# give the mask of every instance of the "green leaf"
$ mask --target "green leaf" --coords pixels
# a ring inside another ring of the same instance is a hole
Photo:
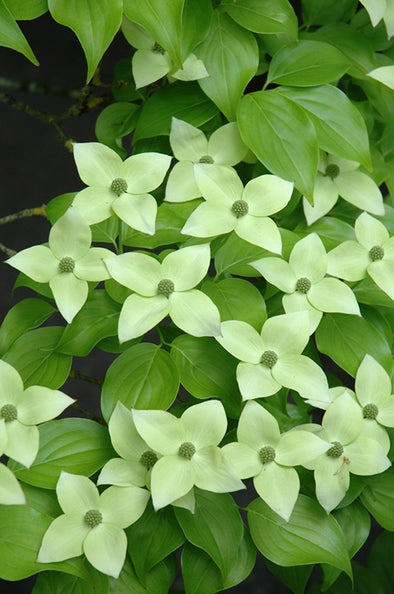
[[[182,9],[183,11],[184,0],[167,0],[164,2],[161,0],[124,0],[124,13],[130,20],[137,23],[146,29],[154,39],[157,42],[169,53],[174,63],[180,68],[182,64],[181,53]]]
[[[337,88],[331,85],[325,85],[320,87],[304,89],[299,89],[282,87],[275,90],[306,110],[316,130],[319,146],[328,152],[348,160],[354,160],[364,165],[367,169],[371,169],[371,159],[369,149],[369,140],[366,125],[360,113],[345,94]]]
[[[269,67],[266,84],[272,83],[289,85],[297,87],[312,87],[335,81],[341,78],[346,71],[350,68],[350,61],[345,55],[333,46],[327,43],[317,41],[301,40],[295,45],[288,45],[279,50],[273,57]]]
[[[72,473],[90,476],[98,470],[110,459],[116,454],[112,448],[107,429],[103,426],[91,420],[78,418],[68,418],[48,422],[39,426],[40,436],[40,447],[37,458],[28,470],[12,460],[8,465],[19,479],[31,485],[47,489],[55,489],[61,470]]]
[[[108,48],[120,26],[121,22],[123,4],[122,0],[100,0],[99,4],[94,0],[48,0],[48,5],[51,15],[55,21],[71,29],[77,36],[82,46],[86,59],[88,67],[87,78],[88,83],[92,77],[104,53]]]
[[[236,379],[236,368],[238,361],[223,349],[213,338],[205,337],[199,338],[184,334],[179,336],[172,342],[171,357],[178,369],[181,383],[190,394],[198,399],[217,398],[222,401],[229,416],[236,418],[240,415],[241,398]]]
[[[35,65],[38,66],[39,64],[31,48],[13,16],[4,0],[0,0],[0,45],[14,50],[22,54]]]
[[[25,495],[28,507],[32,508],[41,513],[49,516],[55,518],[63,513],[58,501],[55,491],[41,488],[30,485],[26,483],[22,483],[21,486]]]
[[[57,352],[81,357],[88,355],[97,343],[105,337],[113,336],[117,336],[117,327],[121,306],[111,299],[104,290],[96,290],[89,296],[87,301],[82,309],[65,329],[63,334],[56,349]]]
[[[40,299],[32,298],[28,298],[20,302],[10,309],[3,321],[0,328],[0,356],[3,356],[17,338],[25,332],[33,329],[39,326],[49,318],[56,310],[48,303]]]
[[[209,296],[218,308],[221,316],[221,321],[237,319],[248,323],[260,331],[267,317],[264,299],[258,289],[251,283],[242,279],[236,278],[227,278],[217,282],[213,282],[213,280],[207,280],[202,283],[201,290]]]
[[[268,570],[296,594],[304,594],[307,582],[313,570],[313,566],[307,565],[303,565],[291,567],[283,567],[272,562],[267,559],[264,559],[264,563]]]
[[[392,308],[393,303],[389,296],[379,288],[370,277],[366,277],[366,278],[356,284],[352,289],[358,301],[362,303],[375,306],[379,306]]]
[[[382,585],[384,592],[389,592],[392,586],[392,574],[394,563],[394,557],[393,534],[389,534],[388,532],[382,532],[373,543],[370,552],[368,559],[368,565],[375,573]]]
[[[47,0],[23,0],[23,3],[19,0],[5,0],[5,3],[15,20],[30,20],[35,19],[47,12],[48,8],[48,4]]]
[[[213,493],[195,488],[196,506],[194,514],[187,510],[180,508],[174,508],[176,517],[188,541],[207,552],[221,571],[224,579],[228,575],[237,556],[239,547],[243,537],[243,524],[236,504],[229,494],[223,494]]]
[[[70,192],[58,196],[49,201],[45,208],[46,214],[48,219],[52,225],[62,216],[63,216],[69,207],[72,203],[75,196],[76,196],[77,192]]]
[[[185,540],[182,530],[180,528],[174,515],[173,508],[169,506],[154,513],[153,506],[149,503],[142,517],[130,527],[126,531],[128,539],[128,552],[140,581],[144,582],[147,574],[150,569],[182,545]]]
[[[355,241],[354,227],[345,222],[332,216],[327,216],[320,219],[308,227],[305,226],[301,228],[297,226],[297,233],[301,233],[306,236],[311,233],[317,233],[322,241],[326,250],[329,251],[343,242],[349,240]]]
[[[332,22],[338,25],[337,21],[347,21],[352,17],[357,7],[357,0],[341,0],[341,3],[336,0],[304,0],[302,4],[302,11],[304,23],[308,26],[315,25],[324,25]]]
[[[241,26],[251,31],[262,34],[272,34],[279,33],[286,34],[295,41],[297,38],[298,25],[296,15],[290,3],[286,0],[277,0],[273,3],[272,0],[238,0],[235,4],[233,0],[222,0],[221,5],[232,18]]]
[[[200,549],[187,542],[182,549],[181,563],[182,575],[185,587],[185,591],[189,594],[213,594],[222,591],[223,579],[220,570],[210,556]]]
[[[358,316],[342,314],[325,314],[322,319],[316,332],[316,343],[319,351],[327,355],[354,378],[362,359],[367,353],[374,357],[385,369],[390,375],[393,364],[390,347],[377,329],[364,319]]]
[[[315,129],[306,111],[288,98],[273,91],[258,91],[244,96],[240,103],[237,119],[242,138],[246,145],[255,153],[258,158],[272,173],[289,181],[293,181],[300,192],[310,198],[312,197],[318,162],[318,144]]]
[[[387,530],[394,531],[394,468],[391,467],[385,472],[375,476],[365,477],[366,486],[360,496],[361,500],[363,504],[381,526]]]
[[[69,374],[71,366],[72,360],[71,356],[56,352],[56,348],[63,331],[63,327],[44,327],[24,333],[12,344],[10,348],[3,356],[3,360],[15,367],[20,374],[24,383],[25,388],[34,385],[42,385],[52,389],[57,389],[63,385]]]
[[[182,16],[182,56],[183,60],[188,57],[195,47],[204,40],[207,35],[213,15],[211,0],[198,0],[198,3],[194,0],[185,0]]]
[[[231,568],[224,581],[223,585],[224,589],[230,588],[241,583],[246,579],[253,569],[256,559],[256,549],[248,531],[245,525],[243,538],[239,546],[237,555],[232,564]]]
[[[248,83],[257,71],[259,56],[257,42],[252,34],[239,26],[225,14],[216,11],[207,37],[196,52],[199,58],[203,60],[205,66],[210,76],[198,81],[200,86],[204,92],[217,106],[224,114],[229,121],[235,120],[237,106]]]
[[[215,254],[214,261],[216,271],[218,276],[225,273],[235,274],[241,276],[254,277],[261,276],[257,270],[248,265],[248,263],[259,259],[268,253],[264,249],[249,243],[239,238],[235,233],[231,233]]]
[[[126,557],[125,563],[121,572],[118,578],[109,578],[110,587],[107,594],[168,594],[170,586],[174,579],[173,573],[168,560],[159,563],[147,574],[145,584],[140,582],[128,557]]]
[[[108,577],[91,566],[87,568],[90,570],[91,578],[90,583],[76,576],[69,575],[55,571],[47,571],[39,575],[32,591],[32,594],[107,594],[108,590]]]
[[[0,507],[0,577],[5,580],[14,581],[21,580],[39,572],[51,569],[57,570],[84,578],[89,580],[89,572],[86,568],[81,558],[56,563],[40,564],[36,563],[37,556],[43,536],[52,520],[49,516],[40,513],[33,509],[23,505],[10,507],[5,505]]]
[[[151,343],[142,343],[133,346],[119,356],[108,369],[104,382],[102,390],[101,407],[104,418],[108,420],[119,399],[127,408],[135,407],[141,409],[168,409],[175,399],[179,388],[179,379],[177,369],[168,352]]]
[[[351,577],[352,573],[350,561],[346,548],[342,531],[332,515],[328,515],[315,500],[304,495],[299,496],[288,523],[270,509],[268,505],[260,498],[254,500],[248,507],[248,519],[252,538],[260,552],[274,563],[285,567],[319,563],[328,563],[344,571]]]
[[[106,145],[116,151],[122,158],[126,158],[128,152],[123,148],[122,139],[133,131],[137,123],[139,106],[133,103],[125,102],[117,102],[106,107],[99,115],[96,121],[95,132],[98,141]]]
[[[196,127],[198,127],[210,120],[217,115],[218,110],[214,103],[203,93],[196,82],[180,82],[178,81],[155,92],[144,104],[133,137],[135,142],[140,139],[153,137],[161,135],[169,135],[171,126],[171,119],[174,117],[185,121]]]

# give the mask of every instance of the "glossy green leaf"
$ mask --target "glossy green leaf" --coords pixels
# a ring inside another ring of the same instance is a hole
[[[76,576],[64,574],[57,571],[46,571],[39,575],[33,588],[32,594],[107,594],[108,590],[109,581],[107,576],[91,567],[86,567],[90,571],[91,577],[91,581],[89,582]]]
[[[147,507],[141,518],[126,530],[128,541],[128,552],[132,561],[138,577],[144,583],[146,576],[150,569],[182,545],[185,539],[183,534],[174,515],[173,508],[170,506],[155,512],[152,506],[149,502]]]
[[[217,251],[214,258],[214,262],[217,275],[228,273],[235,274],[240,276],[255,277],[260,276],[257,270],[248,265],[248,263],[264,257],[268,252],[262,248],[249,243],[241,239],[233,232],[228,237]]]
[[[2,323],[0,329],[0,357],[8,350],[15,340],[25,332],[33,329],[39,326],[49,318],[56,310],[48,303],[40,299],[32,298],[28,298],[18,303],[9,310]]]
[[[344,571],[351,577],[352,573],[349,556],[346,549],[342,531],[332,515],[328,515],[315,500],[304,495],[299,496],[288,523],[270,509],[268,505],[260,498],[254,500],[248,507],[248,519],[252,538],[260,552],[274,563],[288,567],[293,566],[320,563],[328,563]]]
[[[195,488],[196,506],[194,514],[187,510],[180,508],[175,508],[175,515],[188,541],[207,552],[221,571],[224,579],[228,575],[237,556],[239,547],[243,537],[243,523],[236,505],[230,494],[217,494]]]
[[[360,496],[362,503],[382,527],[390,531],[394,531],[394,468],[391,467],[383,473],[375,476],[365,477],[366,486]]]
[[[241,136],[246,145],[255,153],[258,158],[272,173],[289,181],[293,181],[300,192],[311,199],[318,162],[318,143],[315,129],[306,111],[301,107],[286,97],[274,91],[258,91],[244,96],[240,103],[237,118]]]
[[[189,594],[213,594],[222,591],[223,579],[220,570],[211,557],[207,553],[187,542],[182,549],[181,563],[182,575],[185,587],[185,591]]]
[[[128,152],[123,148],[122,139],[133,131],[138,121],[138,105],[127,102],[117,102],[106,107],[99,115],[96,121],[95,132],[98,141],[108,146],[117,152],[122,158],[126,158]]]
[[[317,233],[322,241],[327,252],[336,247],[341,243],[348,240],[355,240],[354,228],[346,222],[332,216],[327,216],[320,219],[308,227],[306,225],[303,228],[297,227],[297,233],[302,233],[305,235],[312,233]]]
[[[221,4],[229,15],[241,26],[251,31],[262,34],[270,34],[279,33],[286,34],[291,38],[297,40],[297,29],[298,27],[297,18],[291,5],[287,0],[277,0],[273,2],[270,0],[238,0],[236,3],[232,0],[222,0]]]
[[[28,470],[12,460],[8,464],[19,479],[31,485],[47,489],[54,489],[60,474],[61,470],[71,473],[90,476],[99,469],[111,458],[116,455],[112,448],[107,429],[96,422],[87,419],[73,418],[69,418],[46,422],[39,427],[40,435],[40,450],[34,462]]]
[[[389,296],[380,289],[374,282],[370,277],[366,277],[366,278],[356,284],[352,289],[359,303],[362,303],[374,306],[380,306],[392,308],[393,303]]]
[[[117,328],[120,310],[121,308],[119,304],[112,300],[104,290],[95,290],[90,296],[82,309],[65,329],[63,334],[56,349],[57,352],[81,357],[87,356],[97,343],[104,338],[110,336],[117,336]]]
[[[201,290],[209,296],[218,308],[221,316],[221,321],[238,319],[248,323],[260,331],[267,317],[264,299],[258,289],[251,283],[239,278],[227,278],[217,282],[208,279],[202,283]]]
[[[349,20],[356,10],[357,6],[357,0],[341,0],[341,3],[336,0],[303,0],[302,7],[303,20],[307,26],[316,25],[324,25],[333,22],[337,25],[337,21],[345,20]]]
[[[307,565],[303,565],[291,567],[284,567],[273,563],[267,559],[264,559],[264,563],[269,571],[273,574],[295,594],[304,594],[307,582],[313,570],[313,566]]]
[[[26,483],[20,483],[25,496],[28,507],[32,508],[37,511],[43,514],[48,515],[53,518],[54,518],[62,514],[62,510],[58,502],[57,496],[55,491],[41,488],[30,485]]]
[[[23,0],[23,2],[20,0],[5,0],[5,3],[15,20],[28,20],[35,19],[45,13],[48,9],[48,0]]]
[[[199,84],[204,92],[217,106],[224,114],[229,121],[235,120],[237,106],[248,83],[257,71],[259,54],[257,44],[254,35],[242,28],[233,21],[226,14],[215,12],[208,36],[200,46],[196,52],[199,58],[203,60],[205,66],[210,76],[199,80]]]
[[[18,25],[5,0],[0,0],[0,45],[14,50],[22,54],[35,65],[38,66],[39,64],[30,46]]]
[[[185,0],[182,16],[182,56],[183,60],[188,57],[195,47],[204,40],[207,35],[213,15],[211,0],[198,0],[198,3],[194,0]]]
[[[110,587],[107,594],[168,594],[170,586],[174,578],[170,565],[167,560],[159,563],[147,574],[145,583],[141,583],[136,574],[131,562],[126,555],[125,563],[118,578],[109,578]]]
[[[170,132],[172,116],[190,123],[194,126],[198,127],[210,120],[218,113],[218,109],[206,95],[202,92],[197,83],[192,81],[188,82],[179,81],[161,89],[155,93],[144,103],[136,128],[134,135],[134,140],[153,137],[160,135],[168,135]]]
[[[367,129],[364,121],[359,111],[342,91],[331,85],[326,85],[315,88],[299,89],[282,87],[275,90],[306,110],[316,130],[319,146],[328,152],[348,160],[354,160],[364,165],[368,170],[371,166],[371,162]]]
[[[97,67],[104,53],[112,41],[121,24],[122,12],[123,4],[122,0],[100,0],[99,4],[94,0],[48,0],[48,5],[51,15],[55,21],[73,30],[80,42],[84,51],[88,67],[87,78],[87,83],[92,78]]]
[[[49,201],[45,208],[46,214],[49,220],[52,225],[62,216],[64,215],[67,210],[71,205],[73,200],[77,193],[78,192],[70,192],[58,196]]]
[[[63,385],[69,374],[71,366],[72,360],[71,356],[56,352],[56,348],[63,332],[63,327],[46,327],[29,331],[23,334],[13,343],[8,351],[3,355],[3,359],[8,363],[15,367],[20,374],[24,383],[25,388],[34,385],[42,385],[52,389],[57,389]]]
[[[343,75],[350,67],[350,62],[346,56],[332,45],[324,42],[305,40],[301,40],[295,45],[288,45],[279,50],[273,57],[269,67],[266,84],[271,83],[289,85],[297,87],[312,87],[332,82],[340,79]]]
[[[172,343],[171,356],[177,367],[181,383],[190,394],[198,399],[215,398],[222,400],[228,415],[236,418],[240,415],[241,398],[236,379],[236,368],[238,361],[220,346],[215,339],[207,337],[196,337],[184,334],[177,337]]]
[[[244,525],[244,534],[238,549],[238,553],[232,564],[231,568],[224,581],[223,585],[224,589],[230,588],[239,584],[246,579],[253,569],[256,559],[256,548],[250,536],[248,529]]]
[[[362,360],[367,353],[374,357],[390,375],[393,364],[390,347],[380,332],[366,320],[358,316],[342,314],[325,314],[316,332],[316,343],[319,351],[327,355],[348,373],[354,377]]]
[[[146,29],[154,39],[157,42],[169,53],[174,63],[180,68],[182,63],[181,56],[182,11],[185,0],[167,0],[164,2],[161,0],[124,0],[124,13],[130,20],[137,23]]]
[[[151,343],[143,343],[132,346],[119,356],[108,369],[104,382],[102,391],[101,406],[104,418],[108,420],[119,399],[127,408],[135,407],[141,409],[168,409],[175,399],[179,388],[179,378],[177,369],[168,352]]]

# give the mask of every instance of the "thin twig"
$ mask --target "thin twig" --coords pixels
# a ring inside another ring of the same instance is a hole
[[[71,89],[54,85],[46,85],[34,81],[28,82],[8,79],[4,77],[0,77],[0,87],[4,89],[33,94],[43,94],[63,96],[73,99],[77,99],[80,94],[80,89]]]
[[[80,379],[94,384],[101,385],[103,384],[103,381],[99,379],[84,375],[77,370],[75,369],[74,369],[70,371],[69,376],[71,378],[76,379]]]
[[[9,257],[10,257],[16,254],[17,252],[11,249],[6,247],[4,244],[0,243],[0,251],[4,253]]]
[[[105,421],[102,418],[95,415],[83,407],[81,406],[76,402],[75,402],[71,405],[80,412],[92,420],[93,420],[105,426],[107,425]]]
[[[16,213],[8,215],[4,217],[0,218],[0,226],[20,219],[27,218],[34,216],[38,216],[47,217],[45,207],[45,205],[41,205],[43,206],[25,209]]]

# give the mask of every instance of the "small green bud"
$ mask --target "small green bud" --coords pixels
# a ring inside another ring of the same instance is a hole
[[[308,293],[312,285],[310,280],[306,277],[302,277],[297,280],[296,285],[296,291],[297,291],[304,294]]]
[[[384,249],[380,246],[373,246],[369,251],[369,257],[371,261],[375,261],[383,259],[384,255]]]
[[[209,155],[204,155],[199,159],[199,163],[208,164],[212,164],[214,163],[214,159]]]
[[[373,403],[369,403],[363,407],[363,418],[372,420],[375,419],[378,414],[379,410],[377,406]]]
[[[173,282],[169,279],[162,279],[158,284],[157,290],[158,294],[166,296],[167,298],[174,292],[175,288],[175,286]]]
[[[128,187],[127,181],[124,179],[120,178],[116,178],[112,181],[111,185],[111,189],[118,197],[122,194],[127,191]]]
[[[259,457],[262,464],[267,464],[274,461],[276,456],[276,454],[275,449],[271,446],[265,446],[259,450]]]
[[[331,178],[332,180],[339,176],[340,172],[340,169],[338,165],[334,164],[329,164],[326,168],[325,172],[325,176],[327,176]]]
[[[60,261],[58,265],[58,268],[59,272],[64,273],[69,273],[74,271],[75,266],[75,262],[73,258],[66,256],[68,257],[63,257]]]
[[[334,441],[332,446],[326,453],[327,455],[331,457],[336,458],[340,457],[343,453],[344,449],[342,444],[340,442]]]
[[[148,470],[149,470],[154,466],[158,459],[158,457],[156,453],[151,450],[147,450],[141,455],[140,459],[140,463]]]
[[[1,407],[0,411],[1,417],[5,419],[3,420],[6,422],[10,422],[16,420],[18,415],[17,414],[17,408],[12,404],[6,404]]]
[[[179,455],[189,460],[192,458],[196,451],[196,449],[192,442],[185,442],[180,445],[180,446],[178,451]]]
[[[88,511],[87,511],[85,515],[84,516],[84,521],[90,528],[94,528],[99,525],[102,521],[102,515],[100,511],[96,509],[92,509]]]
[[[249,208],[248,204],[246,201],[242,200],[236,200],[232,205],[231,209],[236,218],[240,218],[248,214]]]
[[[152,50],[153,52],[158,53],[164,55],[165,51],[164,48],[158,43],[156,41]]]
[[[266,350],[262,355],[260,361],[260,363],[271,369],[277,362],[278,360],[278,356],[275,351],[270,350]]]

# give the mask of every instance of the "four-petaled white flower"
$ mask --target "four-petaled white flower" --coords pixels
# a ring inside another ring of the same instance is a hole
[[[229,168],[238,163],[245,157],[248,151],[240,136],[237,124],[233,122],[228,123],[215,130],[208,140],[202,131],[188,123],[173,117],[169,139],[174,156],[178,161],[170,172],[166,187],[165,201],[182,202],[191,200],[201,196],[201,192],[196,183],[195,174],[197,163],[202,170],[207,165],[211,165],[211,170],[219,166],[225,166]]]
[[[211,400],[188,407],[180,418],[162,410],[132,410],[135,425],[140,435],[153,450],[159,452],[162,456],[151,469],[151,490],[153,506],[157,510],[177,500],[188,493],[194,485],[202,489],[220,493],[246,488],[226,462],[218,445],[224,437],[227,427],[227,420],[223,405],[217,400]]]
[[[52,419],[60,414],[67,407],[75,401],[63,393],[43,386],[30,386],[25,391],[22,380],[16,369],[4,361],[0,359],[0,417],[1,425],[6,434],[6,441],[1,448],[6,455],[27,467],[33,463],[39,448],[39,432],[36,425]]]
[[[360,163],[343,159],[321,152],[317,176],[315,180],[313,195],[313,207],[304,196],[303,201],[304,212],[308,225],[313,223],[331,210],[337,202],[339,195],[344,199],[358,208],[379,216],[384,214],[383,198],[379,188],[372,178],[358,170]]]
[[[244,400],[265,397],[275,394],[284,386],[288,388],[297,390],[303,398],[307,398],[310,403],[330,402],[326,376],[320,367],[311,359],[301,354],[309,340],[309,332],[310,324],[308,311],[294,313],[275,316],[268,319],[264,324],[260,334],[250,325],[246,322],[235,320],[224,321],[221,325],[222,336],[216,337],[218,342],[235,357],[241,360],[237,367],[237,379],[241,394]]]
[[[12,471],[4,464],[0,463],[0,505],[21,505],[26,504],[25,496],[19,483]],[[4,418],[0,418],[0,456],[2,456],[6,448],[8,439]]]
[[[49,283],[58,309],[67,322],[71,323],[74,317],[83,306],[88,296],[88,281],[98,282],[110,278],[103,260],[115,256],[110,250],[98,247],[90,248],[92,237],[90,227],[74,208],[70,207],[64,215],[56,221],[49,233],[49,247],[42,245],[34,246],[21,251],[10,258],[6,262],[39,283]]]
[[[275,253],[281,253],[282,244],[279,230],[274,222],[268,215],[274,214],[286,206],[292,196],[293,184],[274,175],[263,175],[253,179],[244,187],[241,180],[234,170],[226,167],[195,165],[195,178],[201,194],[206,201],[198,206],[189,217],[182,230],[183,234],[199,237],[211,237],[234,231],[242,239]]]
[[[167,255],[161,263],[152,256],[136,252],[128,252],[106,261],[110,275],[118,282],[136,292],[125,299],[120,315],[118,331],[120,343],[144,334],[169,315],[177,326],[186,332],[195,336],[214,336],[220,334],[220,315],[218,309],[207,295],[193,288],[206,276],[210,262],[210,244],[203,244],[182,248]]]
[[[245,406],[240,416],[237,431],[238,442],[233,442],[224,446],[222,450],[229,464],[241,479],[252,477],[255,488],[260,497],[279,515],[288,521],[298,496],[300,484],[299,478],[294,466],[306,463],[327,451],[331,445],[314,435],[305,431],[291,431],[281,435],[277,421],[264,407],[253,401],[248,401]]]
[[[266,280],[287,294],[281,299],[286,313],[305,310],[309,311],[311,323],[310,331],[311,335],[318,325],[324,312],[337,312],[349,314],[360,315],[358,303],[351,289],[344,283],[335,278],[327,278],[327,254],[322,242],[317,234],[312,233],[296,243],[289,257],[289,264],[283,259],[268,257],[249,263],[261,273]]]
[[[364,6],[368,13],[373,27],[376,27],[383,18],[389,40],[394,34],[394,15],[393,17],[394,9],[394,5],[393,0],[360,0],[360,3]]]
[[[98,489],[87,477],[68,473],[62,471],[56,487],[57,498],[64,514],[54,519],[44,535],[37,559],[38,563],[52,563],[85,554],[88,560],[95,568],[104,573],[117,578],[122,568],[126,556],[127,538],[123,529],[135,522],[143,513],[149,498],[149,492],[139,487],[109,487],[100,495]]]
[[[345,241],[332,250],[327,254],[328,260],[327,273],[348,281],[355,281],[362,280],[368,274],[380,289],[386,293],[394,301],[394,237],[390,237],[389,233],[384,225],[375,218],[364,212],[356,219],[354,228],[357,241]]]
[[[90,225],[106,220],[114,213],[129,226],[141,232],[153,235],[155,231],[155,225],[157,210],[157,203],[153,196],[148,193],[158,187],[162,182],[170,164],[171,156],[154,152],[135,154],[123,161],[117,153],[105,145],[94,142],[74,143],[74,156],[79,175],[83,182],[89,186],[78,193],[73,202],[73,206]]]

